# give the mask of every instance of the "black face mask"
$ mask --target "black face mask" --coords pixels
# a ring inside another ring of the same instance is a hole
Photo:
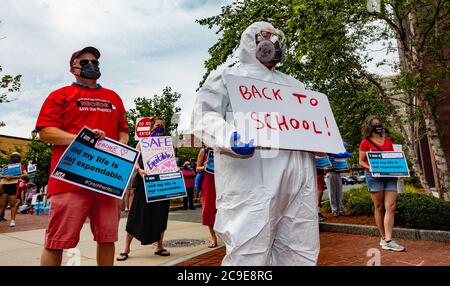
[[[20,158],[16,157],[14,157],[10,159],[10,163],[13,164],[20,163]]]
[[[101,74],[99,67],[94,64],[91,62],[89,62],[81,67],[80,70],[80,76],[84,78],[97,80],[98,79],[100,78]]]
[[[376,133],[380,135],[382,135],[384,130],[383,125],[379,124],[380,125],[373,125],[372,128],[372,132]]]

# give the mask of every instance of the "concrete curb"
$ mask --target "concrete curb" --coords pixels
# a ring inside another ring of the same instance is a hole
[[[393,236],[396,238],[431,241],[450,243],[450,231],[432,230],[413,229],[401,228],[393,228]],[[360,234],[374,236],[379,236],[379,232],[376,226],[360,225],[350,224],[332,223],[320,222],[319,227],[320,231],[331,232],[341,232],[353,234]]]

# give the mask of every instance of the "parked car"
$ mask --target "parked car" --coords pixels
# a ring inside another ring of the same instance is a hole
[[[359,176],[357,177],[357,181],[360,183],[365,183],[366,179],[364,175]]]
[[[353,185],[358,183],[355,179],[348,176],[341,176],[342,184],[345,185]]]

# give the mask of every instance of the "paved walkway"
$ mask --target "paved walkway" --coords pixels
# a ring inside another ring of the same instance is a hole
[[[396,240],[407,248],[406,252],[395,252],[383,250],[378,246],[379,238],[369,236],[339,233],[321,232],[320,236],[321,240],[321,249],[318,262],[319,266],[363,266],[368,265],[395,266],[450,266],[450,243],[441,243],[429,241]],[[177,266],[219,266],[225,253],[225,246],[210,252],[177,264]]]
[[[441,265],[450,266],[450,243],[441,243],[429,241],[397,240],[407,248],[407,252],[399,253],[382,250],[378,247],[379,239],[375,237],[341,233],[321,232],[321,250],[318,265],[367,265],[370,259],[370,264],[409,266],[414,265]],[[209,233],[206,227],[201,225],[201,209],[197,207],[195,211],[185,211],[181,210],[170,212],[168,228],[165,235],[165,241],[174,241],[182,239],[197,239],[205,242],[201,244],[189,247],[166,247],[173,254],[168,257],[154,256],[154,245],[141,246],[135,239],[132,244],[132,252],[129,259],[124,262],[116,262],[116,265],[204,265],[220,265],[226,249],[222,247],[212,250],[207,247]],[[39,259],[43,243],[47,216],[18,215],[16,228],[9,228],[9,221],[0,223],[0,265],[39,265]],[[62,264],[66,265],[71,259],[72,253],[79,251],[81,256],[80,265],[95,265],[95,244],[92,240],[92,235],[87,224],[83,227],[78,250],[67,251]],[[119,234],[119,241],[116,245],[116,253],[121,252],[125,235],[126,218],[121,218]],[[6,216],[9,220],[9,209]]]
[[[201,215],[201,208],[194,211],[190,210],[186,211],[181,210],[170,213],[168,225],[168,229],[165,233],[165,242],[177,242],[183,239],[198,240],[202,243],[194,246],[182,247],[166,247],[172,254],[167,257],[163,257],[154,255],[155,245],[142,245],[136,240],[132,241],[130,258],[126,261],[122,262],[115,262],[116,265],[122,265],[126,266],[133,265],[140,266],[163,265],[173,265],[172,261],[183,261],[194,255],[194,256],[211,250],[207,246],[209,235],[208,228],[197,222]],[[19,227],[28,228],[34,226],[44,226],[45,228],[47,216],[40,216],[22,215],[17,217],[17,227],[13,228],[9,228],[9,222],[2,222],[1,226],[3,230],[7,229],[9,232],[0,232],[0,266],[26,266],[39,265],[40,255],[43,248],[45,229],[43,228],[25,231],[20,231]],[[77,249],[73,249],[66,251],[63,257],[63,265],[78,263],[73,254],[80,254],[79,264],[83,266],[96,265],[95,254],[96,256],[96,243],[93,242],[89,224],[85,224],[81,232],[80,239]],[[116,256],[122,251],[125,235],[126,218],[122,218],[120,222],[119,231],[119,240],[116,244]],[[9,221],[9,210],[7,216]]]

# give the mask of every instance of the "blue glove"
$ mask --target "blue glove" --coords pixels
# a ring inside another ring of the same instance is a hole
[[[232,133],[231,138],[231,150],[237,154],[245,156],[250,155],[251,155],[255,152],[255,148],[253,145],[254,140],[253,139],[248,142],[250,143],[245,144],[242,146],[238,146],[237,143],[240,137],[240,136],[236,131]]]
[[[338,159],[348,158],[352,157],[352,154],[346,150],[346,151],[342,153],[334,154],[326,154],[331,158],[340,158]],[[349,146],[344,140],[343,145],[344,143],[344,148],[347,149]]]

